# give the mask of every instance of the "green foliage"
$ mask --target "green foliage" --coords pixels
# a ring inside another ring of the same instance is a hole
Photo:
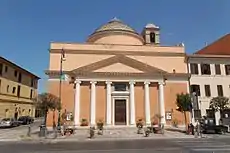
[[[176,100],[177,110],[181,112],[183,112],[190,111],[192,107],[192,104],[190,95],[186,93],[187,94],[182,93],[181,94],[177,94],[176,96]]]
[[[61,106],[60,99],[56,96],[50,93],[41,93],[43,94],[39,94],[37,100],[37,104],[36,102],[37,108],[38,108],[46,112],[48,112],[48,110],[52,110],[61,109]]]
[[[209,108],[213,109],[215,111],[220,111],[225,109],[228,108],[229,102],[229,98],[225,97],[219,97],[221,96],[212,98],[210,103]]]
[[[186,125],[187,123],[187,121],[186,112],[191,110],[192,108],[192,103],[190,95],[187,93],[186,94],[182,93],[181,94],[177,94],[176,96],[176,100],[177,110],[178,111],[182,112],[184,115],[184,119]],[[187,131],[187,126],[185,126],[185,127]]]
[[[51,110],[53,111],[57,109],[61,109],[61,105],[60,98],[59,98],[56,96],[50,93],[41,93],[43,94],[39,94],[37,98],[35,100],[36,107],[41,110],[44,114],[45,116],[44,125],[46,125],[47,115],[48,111]]]

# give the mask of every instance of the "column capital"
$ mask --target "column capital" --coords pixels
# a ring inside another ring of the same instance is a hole
[[[133,84],[134,86],[135,82],[136,81],[130,81],[129,84],[132,85]]]
[[[158,85],[165,85],[165,82],[164,81],[160,81],[159,80]]]
[[[76,79],[74,82],[76,84],[81,84],[81,81]]]
[[[144,84],[148,84],[148,85],[152,82],[149,81],[145,81]]]
[[[104,83],[108,84],[112,84],[112,81],[107,81]]]
[[[90,81],[90,84],[96,84],[98,82],[96,81]]]

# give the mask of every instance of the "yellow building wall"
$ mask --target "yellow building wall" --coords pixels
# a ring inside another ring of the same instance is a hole
[[[23,70],[0,61],[0,64],[3,64],[2,71],[0,75],[0,118],[10,117],[14,117],[15,110],[17,107],[18,111],[18,116],[26,115],[35,116],[35,107],[34,103],[33,98],[37,97],[37,83],[38,79],[36,79],[28,74],[23,72]],[[20,84],[18,81],[19,73],[21,73],[22,78]],[[18,86],[20,86],[20,95],[18,96],[17,97]],[[33,87],[31,87],[31,83],[33,80]],[[15,70],[17,71],[17,75],[15,75]],[[31,92],[32,89],[32,97],[30,96]],[[5,70],[6,68],[7,66],[7,71]]]

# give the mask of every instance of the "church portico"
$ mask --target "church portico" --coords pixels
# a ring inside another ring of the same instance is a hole
[[[150,103],[151,105],[150,96],[150,87],[151,83],[154,84],[159,84],[158,88],[158,93],[161,98],[155,97],[154,101],[160,100],[156,103],[159,103],[159,108],[154,109],[160,111],[154,113],[160,113],[163,119],[161,123],[165,124],[164,115],[165,117],[164,94],[163,85],[162,81],[156,82],[152,82],[148,80],[144,81],[123,80],[123,81],[119,80],[119,81],[115,80],[107,81],[90,81],[74,80],[75,87],[74,114],[74,122],[76,126],[80,125],[81,117],[80,119],[81,113],[80,106],[83,102],[82,103],[80,99],[81,95],[81,83],[89,84],[90,91],[90,106],[89,110],[90,118],[89,116],[90,125],[94,126],[99,119],[105,121],[105,124],[110,126],[116,125],[116,101],[122,100],[125,101],[125,111],[122,117],[125,117],[125,125],[135,126],[137,118],[141,118],[146,121],[146,124],[149,125],[151,124],[151,110]],[[102,112],[96,109],[97,102],[96,99],[97,96],[102,96],[97,94],[97,83],[100,83],[100,86],[104,86],[104,90],[106,91],[106,97],[104,97],[105,101],[104,105],[106,106],[105,112]],[[144,110],[138,112],[134,111],[136,110],[137,103],[142,103]],[[137,92],[135,92],[136,84],[138,84],[138,87],[142,86],[143,95]],[[105,114],[103,118],[95,118],[101,113]],[[142,96],[139,100],[141,99],[143,101],[138,101],[134,98],[140,96],[138,95]],[[86,109],[81,111],[87,111]]]

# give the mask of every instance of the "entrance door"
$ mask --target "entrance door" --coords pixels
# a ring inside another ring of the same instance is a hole
[[[115,125],[126,125],[126,100],[124,99],[120,100],[115,100]]]

